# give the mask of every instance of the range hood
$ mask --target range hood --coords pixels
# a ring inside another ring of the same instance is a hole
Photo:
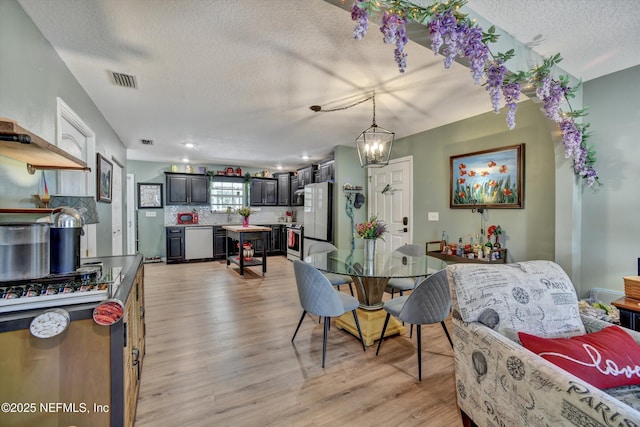
[[[18,125],[15,121],[0,118],[0,155],[12,158],[26,163],[29,173],[32,174],[38,169],[52,169],[77,170],[90,171],[85,162],[71,155]]]

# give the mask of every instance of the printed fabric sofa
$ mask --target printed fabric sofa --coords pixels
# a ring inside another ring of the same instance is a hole
[[[493,427],[542,426],[640,426],[640,333],[615,326],[600,320],[580,315],[574,286],[560,266],[550,261],[528,261],[511,264],[454,264],[447,267],[452,300],[453,334],[457,400],[465,426],[473,425]]]

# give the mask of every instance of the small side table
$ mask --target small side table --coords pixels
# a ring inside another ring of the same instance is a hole
[[[640,331],[640,300],[633,299],[628,297],[623,297],[611,302],[612,305],[619,309],[620,313],[620,322],[621,326],[637,331]]]

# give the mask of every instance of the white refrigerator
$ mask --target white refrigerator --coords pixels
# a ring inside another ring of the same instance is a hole
[[[304,256],[307,256],[307,248],[315,241],[319,241],[332,242],[332,220],[333,216],[332,201],[332,196],[333,184],[328,182],[309,184],[304,187],[304,213],[303,218],[304,242],[303,246]]]

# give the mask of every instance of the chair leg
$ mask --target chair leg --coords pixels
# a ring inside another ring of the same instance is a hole
[[[440,322],[449,341],[452,349],[453,349],[453,344],[447,329],[444,321]]]
[[[384,338],[384,336],[390,317],[390,313],[387,313],[385,319],[385,320],[381,334],[376,352],[376,356],[377,356],[381,347],[382,342]]]
[[[410,338],[412,338],[413,330],[413,326],[415,325],[411,324],[410,327]]]
[[[392,287],[391,292],[391,299],[395,298],[394,297],[394,290]]]
[[[359,323],[359,319],[358,319],[356,309],[352,310],[352,311],[357,329],[359,333],[360,340],[363,348],[363,351],[367,351],[366,350],[363,338],[360,327]]]
[[[422,379],[422,373],[421,352],[422,354],[421,347],[421,325],[417,323],[417,346],[418,360],[419,380],[420,382]]]
[[[304,310],[302,315],[299,321],[293,336],[291,342],[292,340],[292,343],[295,338],[303,320],[307,312]]]
[[[326,367],[325,366],[326,350],[327,339],[328,327],[330,323],[330,318],[328,317],[324,317],[324,324],[323,343],[323,347],[322,364],[322,368]]]
[[[349,282],[349,287],[351,295],[352,296],[354,296],[354,292],[353,289],[352,284],[353,283]]]

